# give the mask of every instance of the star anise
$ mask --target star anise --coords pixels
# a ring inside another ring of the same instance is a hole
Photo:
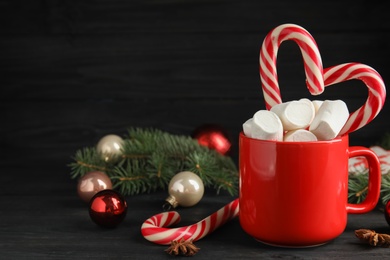
[[[193,239],[186,241],[183,238],[179,240],[175,240],[171,241],[171,245],[165,250],[168,254],[178,256],[176,255],[192,256],[196,254],[200,249],[193,244]]]
[[[390,235],[386,234],[377,233],[373,230],[365,229],[358,229],[360,230],[355,230],[355,235],[360,239],[367,242],[372,246],[379,246],[386,247],[390,247]]]

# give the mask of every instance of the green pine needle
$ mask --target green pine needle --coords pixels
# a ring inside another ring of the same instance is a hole
[[[366,198],[368,189],[368,174],[367,169],[364,173],[352,174],[349,175],[349,182],[348,203],[360,203]],[[382,174],[381,185],[380,197],[380,201],[384,206],[390,198],[390,173]]]
[[[215,189],[218,194],[222,189],[234,196],[238,194],[238,170],[230,157],[221,155],[216,151],[200,145],[195,139],[185,136],[174,135],[155,129],[130,128],[124,140],[122,156],[106,161],[97,151],[94,147],[86,147],[76,151],[72,161],[69,165],[72,178],[78,178],[91,171],[103,171],[110,177],[113,183],[113,188],[117,189],[124,195],[132,195],[151,192],[161,189],[166,189],[171,179],[176,173],[187,170],[199,175],[205,186]],[[349,174],[348,197],[349,203],[361,203],[367,195],[368,183],[367,169],[365,172]],[[384,205],[390,198],[390,173],[382,174],[381,193],[381,201]],[[390,149],[390,133],[385,135],[378,145],[386,149]]]
[[[367,169],[362,172],[358,173],[350,173],[349,178],[348,203],[359,203],[363,201],[366,197],[368,189],[368,171]],[[390,172],[386,173],[382,173],[381,182],[380,200],[381,204],[385,205],[390,199]],[[383,148],[383,149],[390,150],[390,133],[386,133],[381,140],[377,145]]]
[[[349,203],[358,203],[362,202],[365,198],[367,193],[368,185],[368,178],[367,171],[361,173],[351,174],[349,175],[348,186],[349,189],[348,198]]]
[[[382,175],[381,192],[381,200],[383,205],[386,205],[387,201],[389,201],[390,199],[390,173],[389,173]]]
[[[132,128],[128,130],[128,134],[124,139],[124,143],[122,148],[123,154],[117,158],[111,158],[107,162],[97,151],[94,147],[89,147],[83,148],[77,151],[70,166],[72,178],[78,178],[91,171],[103,171],[110,177],[113,183],[113,188],[117,189],[124,195],[132,195],[152,192],[161,189],[166,189],[171,179],[176,173],[187,170],[199,175],[205,186],[214,188],[219,194],[220,190],[225,190],[233,196],[237,195],[238,177],[238,171],[232,159],[204,146],[201,146],[193,137],[174,135],[155,129]]]

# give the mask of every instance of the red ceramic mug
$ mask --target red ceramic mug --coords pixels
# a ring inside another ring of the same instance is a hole
[[[377,156],[371,150],[361,146],[349,147],[348,134],[329,141],[305,142],[280,142],[252,139],[240,133],[239,142],[240,200],[239,216],[240,224],[245,232],[261,242],[277,246],[292,247],[303,247],[321,245],[339,236],[344,230],[346,226],[348,213],[365,213],[373,210],[379,200],[381,176],[380,164]],[[347,202],[348,190],[348,158],[364,155],[369,165],[369,178],[368,193],[366,198],[361,204],[351,204]]]

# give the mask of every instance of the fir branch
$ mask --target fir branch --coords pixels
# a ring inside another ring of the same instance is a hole
[[[364,172],[356,174],[349,174],[349,180],[348,203],[359,203],[363,201],[366,197],[368,190],[368,178],[369,178],[367,169]],[[390,200],[390,173],[382,174],[381,181],[380,201],[384,205],[386,205],[387,201]]]
[[[238,175],[237,171],[232,171],[233,168],[228,168],[233,166],[233,161],[228,157],[219,157],[216,151],[208,156],[204,156],[200,153],[194,153],[188,156],[188,166],[189,170],[199,175],[202,179],[206,187],[212,187],[217,190],[217,194],[222,189],[226,190],[232,195],[236,194],[237,190],[235,184],[235,180],[238,179]]]
[[[74,162],[69,165],[71,169],[71,177],[74,178],[81,176],[82,176],[86,173],[92,171],[102,171],[106,172],[108,169],[106,166],[107,163],[103,160],[102,159],[94,148],[89,148],[87,147],[76,151],[74,158],[73,156]]]
[[[367,194],[368,186],[368,171],[366,168],[363,172],[353,173],[349,173],[349,180],[348,201],[351,203],[358,203],[362,202],[365,198]],[[390,172],[382,172],[381,181],[380,201],[384,205],[386,205],[387,201],[390,200]],[[377,144],[379,146],[386,150],[390,150],[390,132],[386,132]]]
[[[388,173],[382,173],[381,186],[381,200],[383,205],[386,205],[387,201],[390,200],[390,172],[386,172]],[[384,134],[381,140],[378,145],[384,149],[386,150],[390,150],[390,132],[388,132]]]
[[[386,205],[387,201],[389,201],[390,199],[390,173],[387,173],[382,175],[381,190],[381,200],[383,205]]]
[[[238,173],[237,169],[231,158],[199,144],[196,140],[188,136],[173,135],[156,129],[150,129],[132,128],[128,130],[128,134],[124,139],[121,156],[117,158],[112,158],[107,161],[97,152],[95,148],[83,148],[77,151],[73,158],[74,162],[70,163],[71,173],[72,178],[80,177],[90,171],[97,170],[105,172],[113,182],[114,188],[119,189],[123,195],[133,195],[143,193],[148,193],[160,189],[165,189],[168,185],[170,180],[177,173],[186,170],[191,171],[199,175],[204,183],[205,187],[212,187],[216,189],[217,193],[222,189],[227,191],[232,195],[237,195]]]
[[[348,199],[349,203],[358,203],[362,202],[365,198],[367,193],[368,187],[368,177],[367,173],[360,173],[358,174],[351,174],[349,175],[348,186],[349,190],[348,195]]]
[[[140,193],[149,192],[154,189],[147,181],[147,177],[142,170],[142,166],[141,166],[139,161],[135,161],[133,164],[127,163],[125,167],[116,167],[114,168],[110,177],[113,182],[113,189],[118,188],[121,193],[129,195],[132,195]]]

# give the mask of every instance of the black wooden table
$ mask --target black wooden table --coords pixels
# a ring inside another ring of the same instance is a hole
[[[389,68],[390,46],[388,40],[390,25],[385,1],[300,1],[278,0],[266,1],[244,0],[160,0],[120,1],[84,0],[62,1],[0,0],[0,259],[173,259],[163,251],[166,247],[153,244],[144,239],[140,232],[141,222],[161,211],[161,205],[167,194],[163,192],[127,197],[129,207],[126,219],[115,229],[108,230],[97,227],[89,218],[87,207],[76,195],[76,180],[70,179],[67,165],[75,151],[81,147],[92,146],[105,134],[123,135],[128,127],[152,127],[176,134],[190,135],[195,128],[205,123],[217,124],[231,132],[233,148],[231,156],[237,161],[237,138],[243,123],[258,110],[265,108],[258,72],[260,46],[267,33],[276,26],[285,23],[295,23],[304,27],[313,35],[319,46],[325,67],[351,61],[362,62],[377,69],[388,86],[390,79]],[[270,247],[257,242],[242,231],[237,218],[196,243],[201,249],[195,259],[299,258],[385,258],[390,252],[388,248],[372,248],[358,241],[354,234],[354,229],[369,228],[390,234],[390,228],[378,208],[369,214],[349,216],[347,228],[340,237],[323,246],[303,249],[287,249]],[[301,54],[295,43],[287,42],[280,48],[278,56],[278,73],[284,101],[307,97],[311,99],[343,99],[352,111],[362,105],[367,97],[367,88],[360,82],[349,82],[328,88],[320,97],[311,97],[306,87]],[[390,132],[390,107],[387,102],[378,117],[365,127],[350,135],[351,145],[373,146],[386,132]],[[207,191],[202,201],[192,208],[178,210],[182,216],[182,225],[196,223],[234,199],[226,194],[215,195],[214,191]]]
[[[56,166],[21,166],[15,165],[0,168],[0,181],[2,188],[0,192],[0,259],[160,259],[173,259],[164,250],[168,247],[154,244],[144,239],[140,232],[141,224],[149,217],[160,212],[162,204],[167,192],[161,191],[149,194],[127,197],[128,211],[125,220],[114,229],[101,228],[91,221],[86,204],[80,200],[76,193],[76,181],[70,179],[67,167],[60,164]],[[377,209],[367,214],[361,215],[349,215],[346,230],[342,235],[329,243],[318,247],[297,249],[271,247],[257,242],[241,229],[237,217],[196,243],[201,249],[193,258],[198,259],[206,259],[291,258],[297,259],[360,258],[368,259],[388,257],[390,249],[371,247],[363,243],[354,236],[354,229],[369,228],[381,232],[390,232],[390,228],[386,222],[382,211]],[[182,218],[180,225],[192,224],[215,212],[233,199],[230,195],[224,194],[216,195],[214,190],[208,190],[200,203],[191,208],[177,208]],[[288,213],[284,218],[288,222]]]

